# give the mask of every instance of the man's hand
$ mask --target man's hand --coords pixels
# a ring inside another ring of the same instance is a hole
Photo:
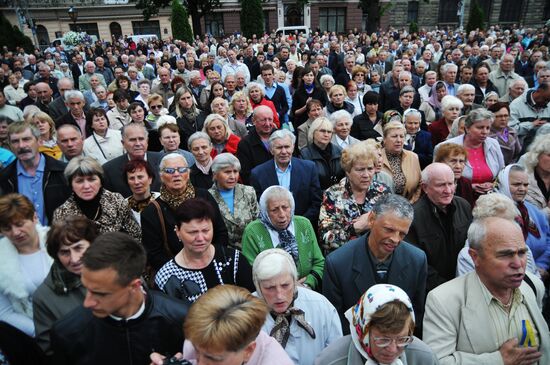
[[[540,359],[542,354],[535,348],[529,347],[518,347],[518,340],[514,338],[507,341],[501,346],[499,350],[503,359],[504,365],[530,365],[536,362]]]

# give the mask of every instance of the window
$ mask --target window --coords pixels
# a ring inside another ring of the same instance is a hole
[[[205,18],[205,32],[215,37],[220,37],[224,35],[223,18],[223,13],[219,12],[213,12],[205,15],[204,20]]]
[[[158,39],[161,39],[161,37],[159,21],[133,21],[132,23],[133,31],[134,35],[142,35],[153,34],[157,35]]]
[[[98,37],[99,39],[99,34],[98,27],[97,23],[77,23],[76,25],[74,24],[70,24],[70,29],[71,31],[84,32],[88,34],[89,35],[94,35]]]
[[[458,2],[455,0],[441,0],[439,3],[439,23],[458,23],[459,21],[458,14],[460,10],[458,6]]]
[[[320,27],[321,31],[327,31],[331,32],[344,33],[345,31],[346,8],[319,8],[319,15]]]
[[[419,2],[417,1],[409,1],[408,6],[408,11],[407,22],[409,23],[413,22],[417,23],[418,22],[418,18]]]
[[[523,5],[523,0],[502,0],[501,9],[499,18],[500,22],[515,22],[519,21],[521,16]]]

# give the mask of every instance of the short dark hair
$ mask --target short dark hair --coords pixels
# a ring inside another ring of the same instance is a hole
[[[53,223],[47,235],[46,246],[48,254],[55,260],[58,261],[58,252],[62,244],[63,245],[69,245],[77,242],[81,240],[86,240],[91,243],[96,239],[99,234],[98,229],[95,223],[84,216],[69,216]]]
[[[117,283],[122,286],[126,286],[133,280],[140,277],[145,268],[146,262],[146,254],[142,245],[137,242],[126,233],[118,232],[110,232],[101,235],[95,239],[83,256],[82,260],[84,267],[92,271],[97,271],[110,268],[117,272]]]
[[[379,94],[376,92],[372,91],[368,91],[363,97],[363,105],[372,104],[379,104]]]
[[[131,160],[127,161],[125,165],[123,167],[123,179],[126,183],[127,185],[127,174],[135,171],[139,169],[144,169],[146,172],[148,176],[152,178],[153,182],[155,178],[155,174],[153,169],[150,164],[146,161],[144,160],[139,159],[135,160]]]
[[[209,220],[214,222],[215,218],[215,211],[211,204],[204,199],[200,198],[193,198],[185,201],[176,209],[175,213],[175,217],[176,223],[178,227],[183,223],[187,223],[194,219],[203,220]]]

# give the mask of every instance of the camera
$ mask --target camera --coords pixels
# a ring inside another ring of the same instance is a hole
[[[163,363],[163,365],[191,365],[191,363],[187,360],[183,359],[179,359],[175,357],[170,357],[172,358],[166,358]]]

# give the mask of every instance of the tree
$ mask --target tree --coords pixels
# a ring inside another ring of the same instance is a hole
[[[263,34],[264,30],[264,16],[262,7],[261,0],[241,0],[241,11],[240,16],[241,28],[242,32],[245,37],[250,38],[255,34],[259,37]]]
[[[192,19],[193,31],[196,35],[202,34],[200,19],[206,14],[210,13],[214,9],[221,6],[220,0],[183,0],[183,5]],[[137,0],[136,8],[141,9],[145,20],[148,20],[149,18],[158,14],[160,8],[164,8],[169,5],[170,5],[172,0]]]
[[[7,46],[9,50],[15,50],[19,46],[23,47],[27,53],[32,53],[34,49],[32,40],[29,37],[25,36],[17,26],[13,26],[5,16],[2,12],[0,15],[0,44]]]
[[[473,30],[480,29],[484,29],[484,20],[485,16],[483,10],[480,6],[476,0],[474,0],[471,4],[468,22],[466,28],[466,30],[468,33]]]
[[[193,41],[193,33],[191,27],[189,23],[187,11],[185,9],[180,3],[179,0],[173,0],[172,3],[171,26],[174,39],[183,40],[190,43]]]

